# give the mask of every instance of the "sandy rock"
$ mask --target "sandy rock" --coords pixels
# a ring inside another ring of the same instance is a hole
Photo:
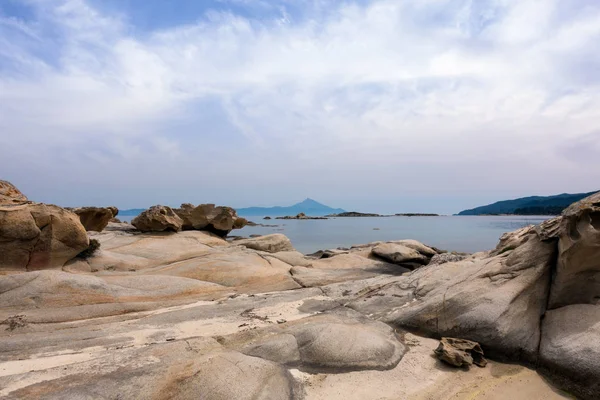
[[[261,237],[240,240],[235,242],[235,245],[240,245],[255,250],[264,251],[269,253],[273,253],[295,251],[295,250],[290,240],[284,234],[269,234],[271,235],[259,236]]]
[[[468,367],[474,364],[480,367],[484,367],[488,364],[483,355],[483,351],[478,343],[467,340],[443,337],[438,347],[434,352],[439,359],[453,366],[460,367]]]
[[[400,265],[405,264],[413,266],[413,263],[420,264],[427,264],[428,258],[418,251],[399,243],[386,243],[375,246],[372,250],[372,253],[387,261]]]
[[[65,263],[87,248],[89,243],[87,234],[77,215],[58,206],[41,204],[0,205],[0,270],[29,271],[43,269],[61,268]]]
[[[83,207],[72,209],[72,211],[78,215],[83,225],[87,231],[93,231],[100,232],[104,230],[108,224],[118,213],[118,209],[115,207]]]
[[[496,256],[482,259],[469,259],[464,261],[424,267],[398,278],[397,282],[380,288],[375,287],[349,306],[395,326],[418,330],[437,336],[454,336],[478,342],[489,352],[515,359],[536,360],[540,336],[540,319],[544,312],[549,289],[551,267],[555,256],[554,243],[542,242],[533,230],[519,247]]]
[[[581,304],[577,305],[571,305],[547,312],[543,321],[542,332],[543,333],[540,348],[540,361],[545,370],[549,372],[552,377],[559,380],[566,387],[582,398],[591,399],[597,399],[600,392],[600,305]]]
[[[139,230],[143,232],[177,232],[181,230],[183,222],[182,220],[170,207],[166,206],[157,205],[151,207],[132,220],[131,224]]]
[[[280,251],[275,253],[266,253],[266,256],[276,258],[290,265],[295,266],[306,266],[310,265],[313,261],[312,259],[305,256],[301,253],[297,251]]]
[[[23,203],[29,201],[27,197],[18,189],[8,181],[0,180],[0,205],[7,204],[18,204]]]
[[[236,211],[230,207],[220,206],[217,207],[213,204],[202,204],[197,206],[187,203],[183,203],[180,208],[174,210],[183,221],[182,226],[182,230],[206,230],[214,233],[220,236],[225,236],[234,229],[242,229],[248,222],[246,219],[238,217]]]

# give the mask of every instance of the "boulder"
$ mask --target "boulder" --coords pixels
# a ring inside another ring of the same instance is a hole
[[[0,205],[5,204],[18,204],[28,202],[28,198],[12,184],[8,181],[0,180]]]
[[[155,205],[144,211],[138,216],[131,221],[131,224],[139,230],[143,232],[176,232],[181,230],[183,221],[169,206]]]
[[[484,367],[488,364],[483,355],[483,351],[478,343],[467,340],[443,337],[438,347],[434,352],[439,359],[450,365],[458,367],[469,367],[474,364],[480,367]]]
[[[561,217],[550,221],[538,228],[548,240],[558,239],[558,254],[556,269],[550,291],[549,308],[553,309],[572,304],[596,304],[600,298],[600,192],[573,204],[563,211]]]
[[[118,213],[118,209],[115,207],[83,207],[72,209],[72,211],[78,215],[83,225],[87,231],[93,231],[100,232],[105,229],[108,224]]]
[[[206,230],[224,237],[234,229],[242,229],[248,222],[246,219],[238,217],[236,212],[233,208],[222,206],[217,207],[213,204],[202,204],[197,206],[187,203],[183,203],[179,209],[174,209],[175,213],[182,219],[182,230]]]
[[[399,243],[384,243],[374,247],[372,251],[373,254],[389,262],[400,265],[409,265],[410,269],[414,269],[419,264],[423,265],[428,263],[429,259],[418,251]]]
[[[542,241],[530,226],[526,232],[519,232],[523,237],[520,245],[513,249],[494,256],[479,259],[473,258],[458,262],[423,267],[399,278],[396,282],[379,288],[365,289],[366,293],[348,306],[398,327],[419,331],[436,337],[451,336],[479,342],[486,351],[495,355],[516,360],[535,361],[540,339],[540,320],[545,311],[549,288],[551,270],[555,259],[555,243]]]
[[[245,239],[236,241],[235,244],[240,245],[255,250],[264,251],[270,253],[293,251],[295,250],[289,238],[282,234],[272,234],[263,236],[255,238]]]
[[[438,254],[438,250],[428,246],[416,240],[408,239],[403,239],[405,240],[394,241],[390,243],[396,243],[417,251],[421,254],[425,256],[430,258]]]
[[[600,392],[600,305],[580,304],[578,305],[571,305],[547,312],[543,321],[542,329],[543,333],[540,348],[540,363],[544,370],[548,373],[564,387],[575,394],[580,398],[591,399],[597,399]]]
[[[68,261],[87,248],[89,244],[88,236],[77,215],[58,206],[41,204],[0,205],[0,270],[8,270],[27,271],[43,269],[61,268]]]

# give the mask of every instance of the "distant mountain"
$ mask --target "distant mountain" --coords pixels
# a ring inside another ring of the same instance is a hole
[[[129,209],[125,210],[119,210],[118,216],[137,216],[142,213],[146,209]]]
[[[528,215],[558,215],[567,207],[571,204],[597,192],[588,192],[590,193],[568,194],[567,193],[551,196],[534,196],[510,200],[500,201],[489,205],[478,207],[468,210],[461,211],[458,215],[490,215],[505,214]]]
[[[310,216],[323,216],[328,214],[341,213],[346,211],[338,208],[332,208],[309,198],[308,198],[301,202],[290,206],[260,207],[253,207],[236,209],[238,215],[245,216],[288,216],[296,215],[302,212]]]

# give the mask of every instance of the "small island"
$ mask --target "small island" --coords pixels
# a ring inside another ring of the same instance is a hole
[[[285,220],[325,220],[329,218],[324,217],[318,217],[308,216],[304,213],[300,213],[295,216],[284,216],[276,217],[276,219]]]

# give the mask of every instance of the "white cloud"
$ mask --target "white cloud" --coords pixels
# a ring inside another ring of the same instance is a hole
[[[141,181],[139,165],[151,164],[154,159],[166,159],[164,178],[192,170],[200,155],[203,165],[213,164],[214,181],[193,178],[214,193],[224,189],[222,182],[238,183],[250,176],[275,184],[300,178],[308,187],[337,179],[342,189],[323,193],[334,200],[355,189],[352,180],[341,176],[346,170],[365,183],[367,190],[385,186],[390,199],[403,197],[402,183],[424,191],[446,179],[438,195],[457,194],[479,184],[482,191],[544,192],[593,189],[573,173],[599,179],[600,161],[573,166],[573,159],[556,150],[567,141],[590,136],[600,119],[600,58],[595,51],[600,35],[600,6],[586,2],[585,12],[561,15],[562,0],[488,0],[373,1],[366,5],[333,2],[313,2],[303,18],[294,18],[282,2],[277,16],[270,19],[253,19],[214,10],[199,18],[197,23],[148,32],[137,32],[125,15],[106,15],[82,0],[39,0],[31,2],[40,11],[34,21],[0,16],[0,80],[0,169],[19,178],[17,162],[26,155],[39,154],[38,164],[52,167],[39,174],[73,173],[74,182],[84,175],[64,170],[51,148],[69,149],[88,175],[98,166],[119,171],[121,181],[134,185]],[[221,112],[208,116],[198,104],[213,103]],[[243,158],[245,175],[234,167]],[[183,187],[176,193],[183,198],[191,189]]]

